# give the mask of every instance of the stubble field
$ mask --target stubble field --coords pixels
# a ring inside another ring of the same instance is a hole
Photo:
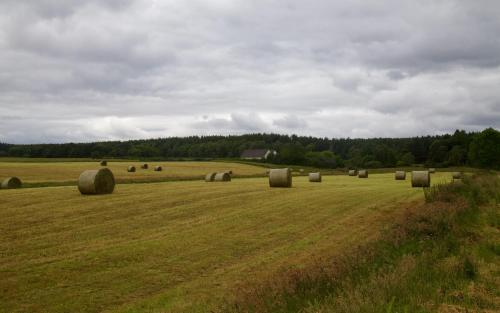
[[[150,168],[141,170],[140,166],[144,162],[134,161],[130,161],[109,161],[107,167],[113,171],[116,181],[120,183],[177,180],[200,179],[210,172],[216,172],[232,170],[235,176],[261,176],[265,175],[265,169],[262,167],[251,165],[235,163],[215,162],[192,162],[188,161],[178,162],[147,162]],[[83,171],[90,169],[97,169],[101,167],[97,161],[91,162],[19,162],[14,159],[7,161],[0,160],[0,180],[7,177],[16,176],[29,185],[44,184],[76,184],[79,176]],[[127,172],[127,168],[132,165],[136,167],[136,172]],[[152,169],[157,165],[162,167],[162,171],[157,172]]]
[[[0,312],[205,312],[224,301],[230,301],[235,287],[255,282],[284,267],[306,264],[312,255],[336,253],[377,236],[378,232],[401,208],[413,201],[423,201],[422,188],[411,188],[409,178],[405,181],[395,181],[392,174],[375,174],[366,179],[344,176],[325,176],[322,183],[309,183],[306,177],[295,177],[293,189],[270,189],[266,178],[235,179],[228,183],[208,183],[196,181],[117,185],[114,194],[101,196],[81,196],[74,186],[0,190]],[[450,173],[441,173],[433,175],[433,182],[450,180]]]

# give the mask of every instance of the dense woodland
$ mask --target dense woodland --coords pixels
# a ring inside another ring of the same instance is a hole
[[[333,168],[340,167],[362,167],[371,168],[405,166],[416,164],[439,167],[467,165],[477,167],[500,169],[500,132],[491,127],[479,133],[470,133],[459,130],[449,135],[414,137],[408,138],[335,139],[273,134],[251,134],[236,136],[206,136],[176,137],[141,140],[83,143],[16,145],[0,143],[0,156],[23,157],[80,157],[103,158],[125,158],[129,157],[145,159],[197,159],[238,158],[243,150],[248,149],[266,148],[278,151],[278,155],[274,158],[266,161],[271,163],[296,164]]]

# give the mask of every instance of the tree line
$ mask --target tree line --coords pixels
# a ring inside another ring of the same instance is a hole
[[[488,128],[480,132],[468,132],[458,129],[452,134],[406,138],[334,139],[305,136],[272,134],[250,134],[235,136],[202,136],[176,137],[140,140],[83,143],[41,144],[20,145],[0,143],[0,156],[21,157],[36,157],[59,158],[63,157],[94,158],[191,159],[238,158],[245,149],[275,149],[279,154],[266,161],[273,163],[307,165],[332,168],[341,167],[358,168],[362,167],[369,168],[407,166],[415,164],[438,167],[470,165],[476,167],[500,169],[500,132],[492,128]]]

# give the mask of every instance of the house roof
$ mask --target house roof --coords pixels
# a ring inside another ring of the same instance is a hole
[[[241,158],[264,158],[269,149],[251,149],[247,150],[244,150],[241,155]]]

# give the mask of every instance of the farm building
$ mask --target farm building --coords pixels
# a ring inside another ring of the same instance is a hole
[[[264,160],[268,158],[272,155],[276,155],[278,153],[274,150],[266,149],[252,149],[248,150],[244,150],[241,155],[241,159],[256,160]]]

